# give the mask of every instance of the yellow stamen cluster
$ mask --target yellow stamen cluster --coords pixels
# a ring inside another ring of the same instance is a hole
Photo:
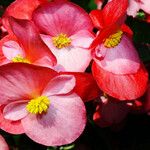
[[[30,100],[30,103],[29,101],[26,107],[26,108],[28,111],[29,112],[33,114],[42,114],[43,112],[46,113],[50,104],[50,99],[49,101],[48,97],[44,96],[40,96],[40,97],[33,99]]]
[[[52,41],[55,47],[57,47],[59,49],[66,47],[68,47],[71,43],[71,39],[66,36],[68,35],[64,34],[60,33],[62,34],[60,34],[57,36],[52,38]]]
[[[11,60],[15,63],[19,62],[22,63],[26,63],[30,64],[29,60],[27,60],[27,59],[22,57],[21,55],[18,55]]]
[[[104,41],[104,46],[108,48],[111,48],[116,46],[120,43],[122,36],[123,32],[120,30],[116,33],[111,35],[106,39]]]

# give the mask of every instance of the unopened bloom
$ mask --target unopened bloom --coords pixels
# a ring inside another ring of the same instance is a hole
[[[73,90],[76,85],[75,80],[75,76],[71,75],[62,74],[60,75],[56,72],[48,68],[41,67],[28,64],[12,63],[13,64],[2,65],[0,71],[0,80],[1,84],[0,89],[0,111],[1,109],[0,118],[0,125],[1,129],[14,134],[24,133],[28,136],[33,140],[44,145],[50,146],[61,145],[67,144],[73,142],[81,134],[84,129],[86,121],[86,112],[84,104],[80,97]]]

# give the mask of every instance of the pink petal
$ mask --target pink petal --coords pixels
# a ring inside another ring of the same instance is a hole
[[[46,115],[39,116],[31,115],[30,115],[22,120],[22,123],[26,134],[33,140],[41,144],[48,146],[57,146],[71,143],[77,139],[83,131],[85,127],[86,119],[86,114],[84,105],[81,99],[75,94],[70,94],[72,95],[64,96],[54,96],[50,97],[50,99],[51,103],[48,111]]]
[[[3,112],[4,118],[12,121],[16,121],[21,119],[25,117],[28,113],[26,110],[26,106],[28,101],[24,100],[20,101],[18,101],[12,102],[5,106],[3,110]]]
[[[52,2],[50,3],[45,5],[38,8],[33,14],[33,19],[35,23],[39,28],[43,32],[52,36],[55,36],[61,33],[67,34],[68,36],[72,35],[77,32],[81,30],[88,30],[92,31],[93,26],[89,16],[83,9],[76,5],[70,2],[58,3],[60,2]]]
[[[9,101],[18,100],[24,99],[25,100],[31,99],[37,96],[41,95],[41,93],[49,81],[51,79],[57,74],[56,72],[48,68],[38,67],[40,66],[35,66],[23,63],[24,64],[18,63],[11,63],[13,64],[9,64],[2,66],[1,65],[0,74],[0,100],[1,98],[0,104],[5,104]]]
[[[75,77],[72,75],[60,75],[55,77],[47,84],[47,85],[43,92],[43,95],[49,96],[53,95],[66,94],[73,90],[73,89],[75,86]]]
[[[140,9],[140,2],[139,2],[136,0],[129,0],[129,5],[127,10],[127,14],[130,16],[136,17],[137,13]]]
[[[115,74],[128,74],[137,72],[140,66],[140,60],[137,52],[129,38],[127,36],[123,35],[121,42],[116,47],[112,48],[107,48],[102,45],[100,47],[100,53],[103,55],[104,59],[96,62],[105,70]]]
[[[41,35],[43,40],[55,56],[56,56],[57,60],[57,64],[58,66],[62,66],[62,68],[64,68],[62,71],[64,71],[65,68],[65,70],[66,71],[75,72],[84,72],[88,66],[92,58],[91,53],[91,51],[86,49],[75,47],[71,46],[66,48],[58,49],[53,45],[51,38],[51,36]]]
[[[75,46],[73,47],[89,48],[94,38],[94,35],[88,31],[86,30],[82,30],[78,32],[70,37],[71,41],[72,39],[71,45]]]
[[[51,67],[56,64],[56,59],[55,57],[44,43],[40,37],[40,36],[35,26],[31,21],[27,20],[22,20],[11,18],[10,19],[10,23],[13,31],[18,40],[23,47],[26,54],[27,59],[28,59],[33,63],[38,60],[46,56],[49,58],[49,66]]]
[[[11,121],[4,118],[2,111],[3,111],[3,107],[1,105],[0,110],[0,128],[5,131],[12,134],[20,134],[24,133],[24,130],[20,121]]]
[[[11,40],[12,40],[12,36],[8,35],[6,36],[0,40],[0,65],[6,64],[10,62],[4,55],[3,52],[2,48],[5,42],[7,42]]]
[[[9,150],[9,148],[4,138],[0,135],[0,150]]]
[[[3,45],[2,50],[4,55],[7,59],[11,60],[18,55],[22,55],[20,56],[25,57],[25,54],[23,50],[17,42],[15,41],[10,40],[10,41],[5,42]]]
[[[140,8],[148,14],[150,14],[150,1],[148,0],[141,0]]]

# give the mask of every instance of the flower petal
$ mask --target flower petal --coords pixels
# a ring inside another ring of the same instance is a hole
[[[148,78],[148,74],[143,65],[141,64],[140,68],[139,69],[136,73],[123,75],[118,74],[114,74],[103,69],[95,62],[94,62],[92,67],[92,71],[93,75],[96,80],[98,85],[99,85],[100,89],[109,95],[118,99],[123,100],[132,100],[136,99],[144,94],[146,90],[147,86]]]
[[[74,76],[72,75],[59,75],[55,77],[51,80],[49,82],[45,88],[43,92],[43,95],[49,96],[54,95],[66,94],[73,90],[73,89],[75,86],[75,81],[76,83]]]
[[[127,14],[130,16],[136,17],[137,13],[140,9],[140,3],[138,1],[134,0],[130,0],[129,3],[128,9],[127,10]]]
[[[131,41],[127,36],[123,35],[121,42],[119,44],[113,48],[107,48],[102,44],[99,49],[100,49],[100,53],[105,53],[104,59],[96,62],[105,70],[111,72],[115,74],[128,74],[137,72],[140,66],[140,60],[138,54]]]
[[[20,56],[25,57],[25,54],[23,50],[16,41],[11,40],[6,42],[5,42],[3,46],[2,45],[2,50],[4,55],[7,59],[11,60],[18,55],[22,55]]]
[[[12,121],[16,121],[21,119],[25,117],[28,113],[26,110],[26,106],[28,101],[27,100],[23,100],[21,101],[15,101],[10,103],[4,107],[3,112],[4,118]]]
[[[12,33],[11,28],[8,21],[8,16],[12,16],[19,19],[31,19],[32,13],[42,2],[43,4],[42,0],[36,0],[32,1],[28,0],[16,0],[8,6],[3,16],[3,20],[2,20],[5,27],[9,32],[10,33]]]
[[[54,96],[50,97],[51,101],[47,114],[45,115],[40,116],[30,115],[22,120],[22,123],[26,134],[33,140],[41,144],[48,146],[57,146],[71,143],[77,139],[83,131],[85,126],[86,120],[86,116],[85,107],[81,99],[75,94],[70,94],[72,95],[64,96]]]
[[[21,121],[11,121],[4,118],[3,114],[2,110],[3,112],[3,106],[1,106],[0,109],[0,128],[5,131],[12,134],[20,134],[24,133],[24,130],[22,126]]]
[[[0,73],[0,100],[1,98],[0,104],[5,104],[9,101],[18,100],[24,99],[25,100],[31,99],[41,94],[45,86],[46,86],[50,79],[54,77],[57,73],[54,71],[48,68],[45,68],[31,65],[23,63],[11,63],[13,64],[9,64],[1,66]]]
[[[56,56],[57,60],[57,65],[54,67],[60,66],[64,69],[62,71],[66,70],[64,71],[77,72],[84,72],[88,66],[92,58],[91,53],[91,51],[83,48],[76,47],[70,46],[65,48],[59,49],[58,49],[53,45],[52,41],[51,36],[43,35],[41,35],[43,40],[50,49],[51,49],[52,53]]]
[[[40,36],[35,26],[31,21],[25,20],[21,20],[13,18],[10,18],[10,22],[12,29],[18,40],[23,47],[26,54],[27,59],[28,59],[32,62],[37,61],[37,60],[42,58],[46,56],[49,58],[49,66],[51,67],[56,64],[56,59],[54,55],[53,55],[49,49],[44,43],[40,37]]]
[[[92,42],[94,38],[94,35],[90,32],[86,30],[82,30],[78,32],[70,37],[71,41],[72,39],[71,45],[75,47],[88,48],[89,48],[89,47]]]
[[[72,75],[74,76],[76,80],[76,84],[74,90],[75,93],[79,95],[84,102],[86,102],[94,99],[98,97],[100,93],[100,90],[96,83],[96,82],[93,77],[92,74],[88,73],[71,72],[70,72],[60,72],[60,74]]]
[[[9,150],[9,148],[4,138],[0,135],[0,150]]]
[[[50,3],[42,6],[35,11],[34,11],[33,15],[33,19],[35,23],[39,28],[41,31],[51,36],[55,36],[61,33],[68,34],[66,35],[70,36],[81,30],[88,30],[92,31],[93,26],[89,16],[88,15],[83,9],[76,5],[70,2],[52,2]],[[79,20],[80,18],[80,22]]]
[[[126,14],[126,12],[128,5],[128,0],[112,0],[111,2],[107,3],[103,9],[103,18],[105,26],[109,26],[115,23],[119,23],[121,19],[122,20],[123,19],[125,14]]]

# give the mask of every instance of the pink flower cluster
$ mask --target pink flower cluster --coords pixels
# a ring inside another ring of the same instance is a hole
[[[140,59],[136,50],[132,42],[132,30],[124,23],[126,18],[126,12],[128,8],[128,0],[113,0],[107,4],[102,10],[95,10],[91,11],[90,15],[81,8],[75,4],[66,0],[56,0],[52,1],[42,0],[36,0],[32,1],[26,0],[15,0],[6,10],[2,18],[2,25],[9,33],[0,40],[0,128],[8,133],[17,134],[25,133],[30,138],[36,142],[48,146],[57,146],[71,143],[77,139],[82,133],[86,125],[86,113],[85,102],[96,99],[97,103],[96,110],[93,115],[93,119],[100,127],[110,126],[121,122],[131,110],[141,106],[142,104],[139,100],[142,95],[146,92],[148,85],[148,73]],[[146,111],[150,111],[150,95],[148,94],[145,106]],[[85,69],[92,67],[92,73],[86,73]],[[94,34],[93,29],[97,28],[98,32]]]

